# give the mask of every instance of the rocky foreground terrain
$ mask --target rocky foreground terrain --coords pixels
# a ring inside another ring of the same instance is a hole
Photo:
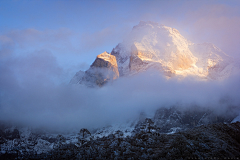
[[[125,132],[119,130],[114,133],[101,137],[95,135],[100,133],[91,134],[87,129],[81,129],[77,136],[70,136],[56,135],[46,136],[46,134],[27,132],[32,134],[24,137],[17,128],[12,131],[6,130],[0,130],[0,142],[1,146],[0,159],[240,159],[240,122],[226,124],[222,123],[218,123],[206,125],[202,125],[173,133],[160,133],[159,128],[153,125],[155,123],[150,119],[146,118],[144,122],[140,123],[140,127],[135,127],[131,135],[125,136]],[[136,131],[136,128],[140,130],[141,131]]]

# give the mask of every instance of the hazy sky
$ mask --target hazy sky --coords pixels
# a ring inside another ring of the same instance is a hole
[[[138,24],[141,20],[154,22],[178,29],[185,38],[195,43],[211,42],[228,54],[236,58],[240,58],[240,0],[155,0],[149,1],[134,0],[90,1],[84,0],[80,1],[42,0],[0,0],[0,6],[0,119],[7,120],[13,119],[20,122],[47,124],[53,126],[61,122],[67,126],[71,123],[77,123],[77,126],[86,126],[85,120],[90,122],[86,124],[104,123],[115,117],[121,119],[124,114],[133,111],[140,110],[145,107],[154,109],[162,105],[170,105],[183,100],[185,104],[197,103],[202,106],[212,103],[212,107],[216,107],[220,98],[227,95],[235,105],[240,105],[238,93],[240,86],[238,76],[223,83],[214,83],[196,82],[189,80],[182,82],[175,80],[167,81],[159,75],[148,82],[144,82],[149,76],[140,75],[131,79],[120,79],[113,86],[109,86],[96,91],[80,87],[73,88],[66,85],[78,70],[87,70],[89,65],[93,62],[97,55],[105,51],[110,52],[131,31],[132,27]],[[90,117],[97,117],[94,119],[87,119]]]
[[[61,82],[68,82],[73,74],[80,69],[86,70],[93,61],[97,55],[105,51],[110,52],[117,44],[123,40],[124,36],[130,32],[133,26],[138,24],[140,20],[147,21],[154,21],[178,29],[183,36],[195,43],[212,42],[228,54],[239,58],[240,30],[240,1],[236,0],[212,0],[190,1],[192,0],[148,1],[135,0],[127,1],[61,1],[33,0],[35,1],[25,0],[4,0],[0,2],[0,57],[3,61],[9,58],[24,57],[28,55],[45,54],[46,51],[56,60],[56,64],[66,72],[65,78]]]

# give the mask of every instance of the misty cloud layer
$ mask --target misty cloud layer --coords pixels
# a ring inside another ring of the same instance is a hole
[[[35,127],[43,127],[49,129],[55,129],[63,131],[85,127],[89,128],[96,127],[101,127],[109,124],[121,122],[122,123],[130,119],[137,118],[142,111],[146,112],[148,116],[153,116],[154,111],[161,107],[169,107],[174,106],[181,107],[182,110],[190,108],[194,106],[204,107],[213,110],[218,114],[225,114],[229,106],[240,106],[240,98],[238,93],[240,89],[240,75],[234,75],[227,80],[223,81],[199,81],[192,77],[188,77],[181,80],[177,78],[167,79],[157,72],[153,70],[130,77],[124,77],[116,80],[101,88],[89,88],[79,85],[58,84],[54,81],[63,74],[63,70],[55,63],[55,59],[50,53],[41,51],[41,56],[37,55],[18,59],[10,59],[1,63],[0,68],[1,72],[0,87],[1,91],[0,108],[0,121],[11,122],[14,124]]]

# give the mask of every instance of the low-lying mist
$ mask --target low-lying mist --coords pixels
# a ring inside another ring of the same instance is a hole
[[[0,121],[9,122],[16,125],[27,126],[37,128],[42,128],[61,131],[67,131],[74,129],[100,127],[114,123],[123,123],[130,119],[138,118],[140,112],[146,112],[149,117],[153,116],[155,111],[161,107],[169,107],[173,106],[180,107],[181,110],[191,109],[191,107],[196,106],[212,110],[218,114],[225,114],[230,106],[235,106],[236,112],[239,112],[240,102],[240,75],[233,75],[226,80],[222,81],[200,81],[193,77],[187,77],[181,80],[177,77],[168,79],[164,77],[157,71],[152,70],[130,77],[123,77],[109,83],[103,87],[99,88],[90,88],[80,85],[75,85],[63,84],[59,85],[53,84],[44,84],[39,82],[26,85],[19,85],[13,81],[7,88],[2,87],[0,107]]]

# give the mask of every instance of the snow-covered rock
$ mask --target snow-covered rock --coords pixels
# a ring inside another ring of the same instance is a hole
[[[233,119],[231,123],[240,122],[240,113],[238,116]]]

